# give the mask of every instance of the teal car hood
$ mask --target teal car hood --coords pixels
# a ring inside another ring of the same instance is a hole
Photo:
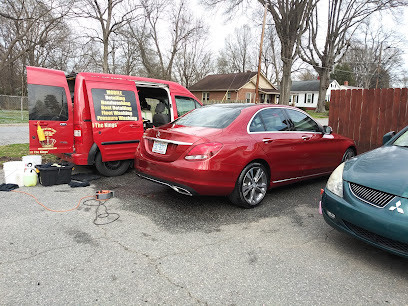
[[[344,167],[343,178],[346,181],[352,182],[378,190],[402,197],[408,198],[408,148],[404,147],[390,146],[384,146],[361,155],[347,162]]]

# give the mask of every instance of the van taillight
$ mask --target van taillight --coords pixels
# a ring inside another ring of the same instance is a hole
[[[83,142],[82,132],[82,128],[78,125],[75,125],[74,128],[74,137],[75,143],[77,143],[82,144]]]

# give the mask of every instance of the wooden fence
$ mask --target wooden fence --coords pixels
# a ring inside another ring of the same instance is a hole
[[[388,89],[372,89],[344,90],[332,91],[330,105],[329,120],[329,124],[335,132],[351,138],[355,140],[357,147],[358,153],[362,153],[378,147],[382,145],[382,138],[384,134],[390,131],[399,131],[403,128],[408,125],[408,88],[392,88]]]

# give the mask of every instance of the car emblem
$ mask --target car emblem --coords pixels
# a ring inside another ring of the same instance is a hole
[[[159,130],[156,134],[156,137],[159,138],[160,138],[160,132]]]
[[[397,212],[403,214],[404,214],[404,212],[402,208],[400,208],[401,204],[401,202],[399,201],[394,205],[396,206],[392,206],[388,209],[391,211],[395,211],[393,210],[397,209]]]

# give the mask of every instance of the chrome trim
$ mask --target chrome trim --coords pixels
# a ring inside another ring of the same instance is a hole
[[[282,180],[272,181],[272,183],[279,183],[288,181],[301,179],[304,178],[314,177],[326,175],[332,173],[330,172],[322,172],[324,173],[320,173],[311,175],[303,176],[292,178],[284,179]]]
[[[150,140],[157,141],[161,142],[174,144],[179,145],[193,145],[193,143],[190,143],[178,141],[164,139],[152,137],[147,136],[143,136],[144,139],[148,139]]]
[[[138,176],[144,179],[146,179],[154,182],[157,183],[167,186],[171,188],[175,191],[179,193],[184,195],[193,196],[191,192],[181,187],[173,185],[170,184],[159,180],[154,179],[150,177],[145,176],[139,173],[137,173]]]

